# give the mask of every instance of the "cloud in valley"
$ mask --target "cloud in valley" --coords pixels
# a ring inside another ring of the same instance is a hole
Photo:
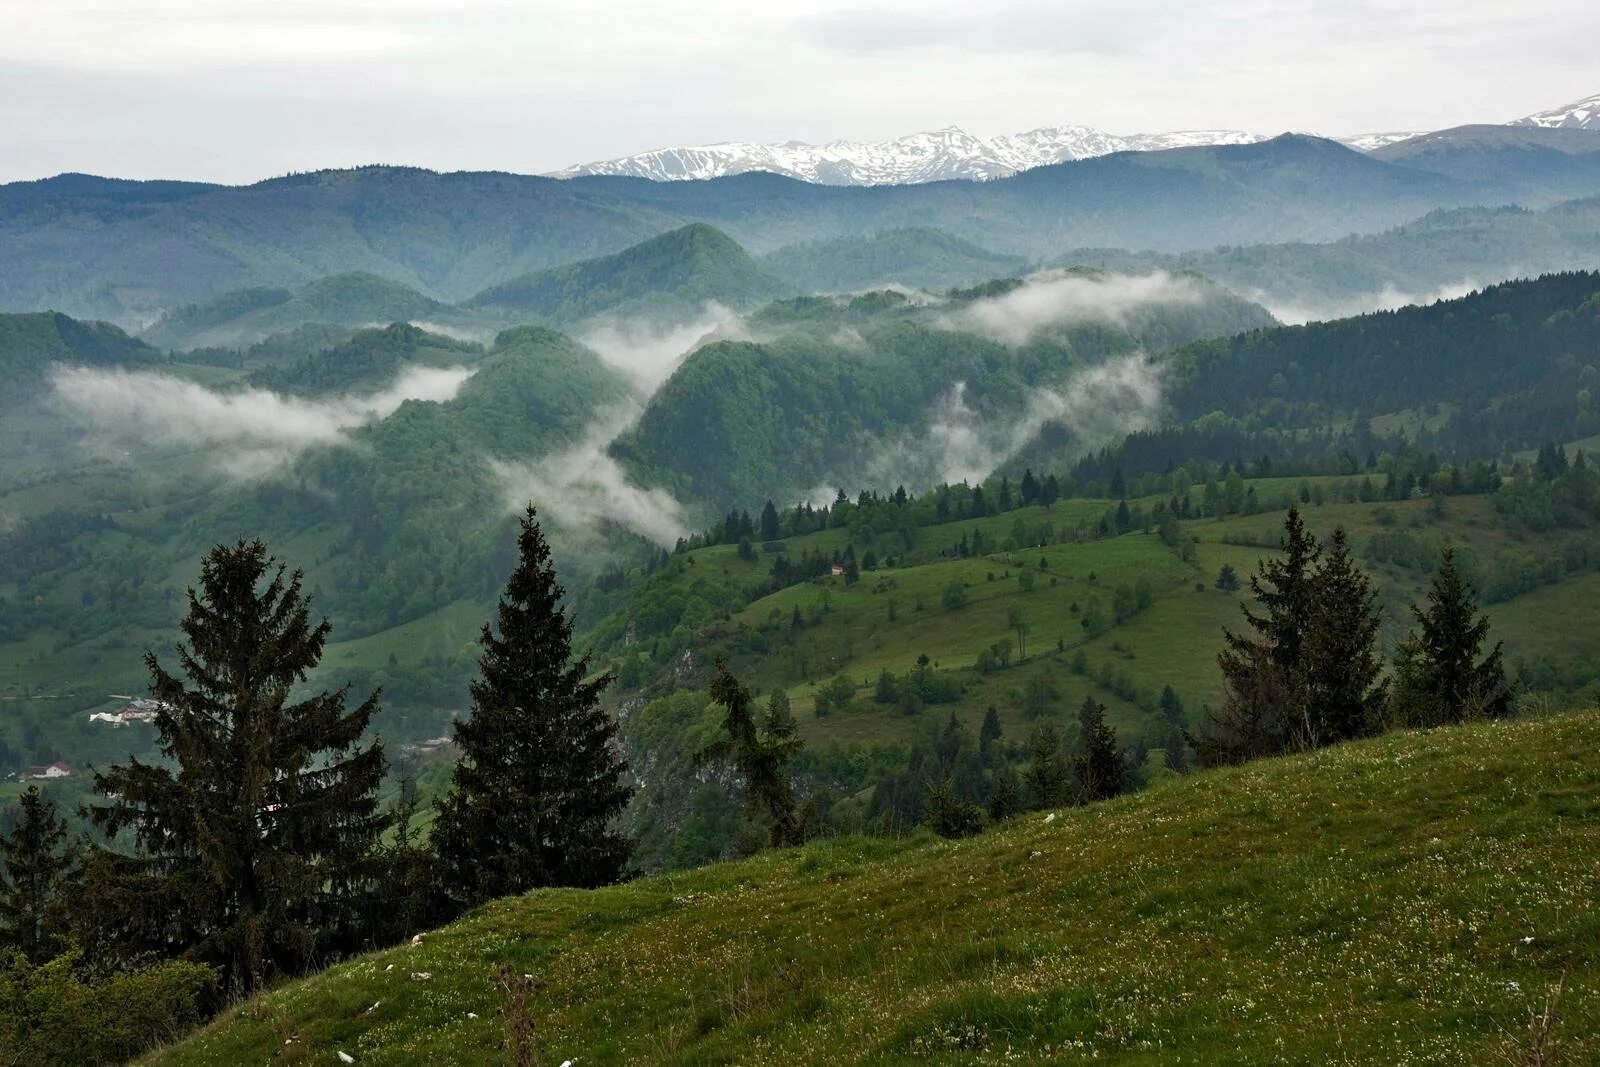
[[[626,374],[642,387],[650,391],[662,383],[694,348],[714,340],[748,340],[749,336],[738,313],[718,303],[708,302],[697,317],[687,322],[608,318],[591,323],[576,336],[578,340],[596,352],[605,362]]]
[[[1157,369],[1142,353],[1114,359],[1075,374],[1059,387],[1034,389],[1023,411],[1012,416],[984,416],[969,403],[966,384],[958,381],[939,401],[931,413],[926,430],[878,449],[865,463],[866,483],[881,485],[903,484],[923,488],[945,482],[980,481],[1028,446],[1049,423],[1065,426],[1087,447],[1154,425],[1160,412],[1161,385]]]
[[[1200,288],[1192,279],[1158,271],[1145,275],[1093,274],[1055,269],[1031,275],[1018,286],[998,296],[982,298],[942,315],[938,321],[947,328],[974,332],[1010,346],[1024,343],[1041,329],[1069,322],[1102,321],[1121,324],[1131,312],[1156,304],[1196,304],[1203,298]]]
[[[1424,306],[1443,300],[1457,299],[1483,287],[1473,281],[1463,281],[1452,285],[1444,285],[1431,290],[1415,292],[1405,291],[1391,284],[1376,292],[1317,301],[1283,300],[1263,291],[1251,292],[1247,298],[1263,306],[1283,324],[1298,325],[1315,321],[1324,321],[1415,305]]]
[[[473,372],[465,368],[408,367],[389,388],[374,393],[318,399],[292,397],[262,389],[216,390],[183,379],[152,372],[58,367],[53,376],[54,396],[61,409],[84,425],[98,445],[134,452],[178,449],[205,450],[208,462],[235,478],[259,477],[281,469],[309,447],[347,442],[348,431],[386,417],[408,399],[442,401],[453,398]]]
[[[507,508],[518,511],[532,501],[549,521],[570,536],[591,536],[601,521],[611,521],[667,548],[690,532],[681,504],[664,489],[646,489],[634,484],[607,451],[612,442],[635,423],[643,409],[629,404],[604,414],[591,423],[580,442],[569,450],[532,461],[491,461],[491,469],[504,488]]]

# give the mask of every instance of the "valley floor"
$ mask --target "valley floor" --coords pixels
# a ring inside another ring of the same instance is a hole
[[[1028,815],[966,842],[838,840],[592,892],[546,891],[497,902],[410,945],[366,956],[238,1006],[188,1041],[151,1058],[155,1064],[331,1063],[342,1050],[358,1064],[507,1063],[497,970],[507,964],[539,981],[531,1011],[546,1063],[701,1063],[1006,1062],[1455,1064],[1525,1062],[1529,1014],[1561,990],[1552,1046],[1563,1063],[1600,1061],[1600,712],[1412,733],[1183,778],[1101,806]]]

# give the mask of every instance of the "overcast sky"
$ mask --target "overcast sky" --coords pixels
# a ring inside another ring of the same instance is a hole
[[[1600,4],[1590,0],[1117,0],[881,0],[685,0],[652,3],[611,0],[0,0],[0,181],[69,172],[245,182],[289,171],[377,162],[532,172],[664,146],[732,140],[878,139],[953,124],[983,135],[1074,123],[1125,133],[1204,127],[1339,134],[1501,121],[1600,92]]]

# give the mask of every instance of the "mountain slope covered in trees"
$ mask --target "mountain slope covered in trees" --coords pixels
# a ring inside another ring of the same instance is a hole
[[[930,301],[887,291],[850,298],[806,298],[770,305],[748,321],[760,341],[718,341],[696,349],[652,397],[636,428],[615,449],[646,480],[659,480],[716,512],[770,496],[783,499],[834,480],[868,477],[932,485],[948,458],[918,447],[918,437],[949,421],[992,425],[1002,419],[1025,419],[1039,389],[1071,390],[1070,378],[1114,358],[1167,349],[1195,338],[1223,336],[1272,323],[1264,311],[1198,279],[1155,276],[1139,279],[1085,272],[990,283]],[[1137,392],[1140,370],[1130,365],[1128,389]],[[1138,405],[1116,388],[1114,401],[1131,408]],[[985,444],[965,462],[985,464]],[[1092,306],[1102,298],[1116,305],[1109,313]]]
[[[483,291],[466,302],[466,307],[531,314],[554,323],[567,323],[599,315],[662,317],[697,313],[708,301],[745,309],[789,293],[787,285],[769,276],[733,239],[710,225],[692,224],[641,243],[616,254],[525,275]]]
[[[849,236],[790,245],[770,252],[760,260],[765,269],[803,292],[818,293],[859,291],[894,284],[932,290],[941,290],[1021,273],[1028,265],[1026,258],[997,253],[929,227],[912,227],[863,237]]]
[[[1592,712],[1550,719],[1415,732],[1195,776],[1139,796],[1050,815],[1034,813],[966,842],[841,840],[592,892],[546,891],[500,901],[411,945],[359,958],[241,1005],[151,1062],[179,1065],[260,1059],[313,1064],[343,1052],[359,1063],[504,1062],[511,1026],[531,1027],[547,1060],[604,1063],[746,1060],[865,1062],[923,1057],[1044,1059],[1065,1054],[1134,1063],[1156,1058],[1395,1062],[1425,1048],[1454,1063],[1500,1063],[1527,1055],[1529,1013],[1558,998],[1547,1047],[1580,1062],[1600,1054],[1600,957],[1594,952],[1600,717]],[[515,1022],[496,973],[506,967],[538,983]]]

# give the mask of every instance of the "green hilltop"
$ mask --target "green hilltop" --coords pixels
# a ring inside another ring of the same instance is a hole
[[[996,253],[932,227],[908,227],[861,237],[853,236],[805,242],[780,248],[760,258],[763,268],[801,291],[814,293],[859,291],[895,284],[931,290],[941,290],[1024,272],[1029,264],[1025,257]]]
[[[530,313],[554,323],[570,322],[599,315],[663,316],[696,314],[708,301],[745,309],[790,292],[788,286],[765,273],[737,242],[713,226],[695,223],[668,232],[611,255],[530,273],[483,291],[465,303],[468,308]]]
[[[1600,889],[1600,713],[1408,733],[1189,777],[1119,801],[1017,819],[969,841],[842,839],[595,891],[547,890],[495,902],[409,945],[359,958],[239,1005],[150,1064],[331,1063],[338,1052],[368,1064],[506,1062],[501,966],[535,978],[530,1018],[548,1063],[929,1062],[1526,1062],[1529,1014],[1561,990],[1550,1049],[1574,1064],[1600,1057],[1600,929],[1594,904]]]

